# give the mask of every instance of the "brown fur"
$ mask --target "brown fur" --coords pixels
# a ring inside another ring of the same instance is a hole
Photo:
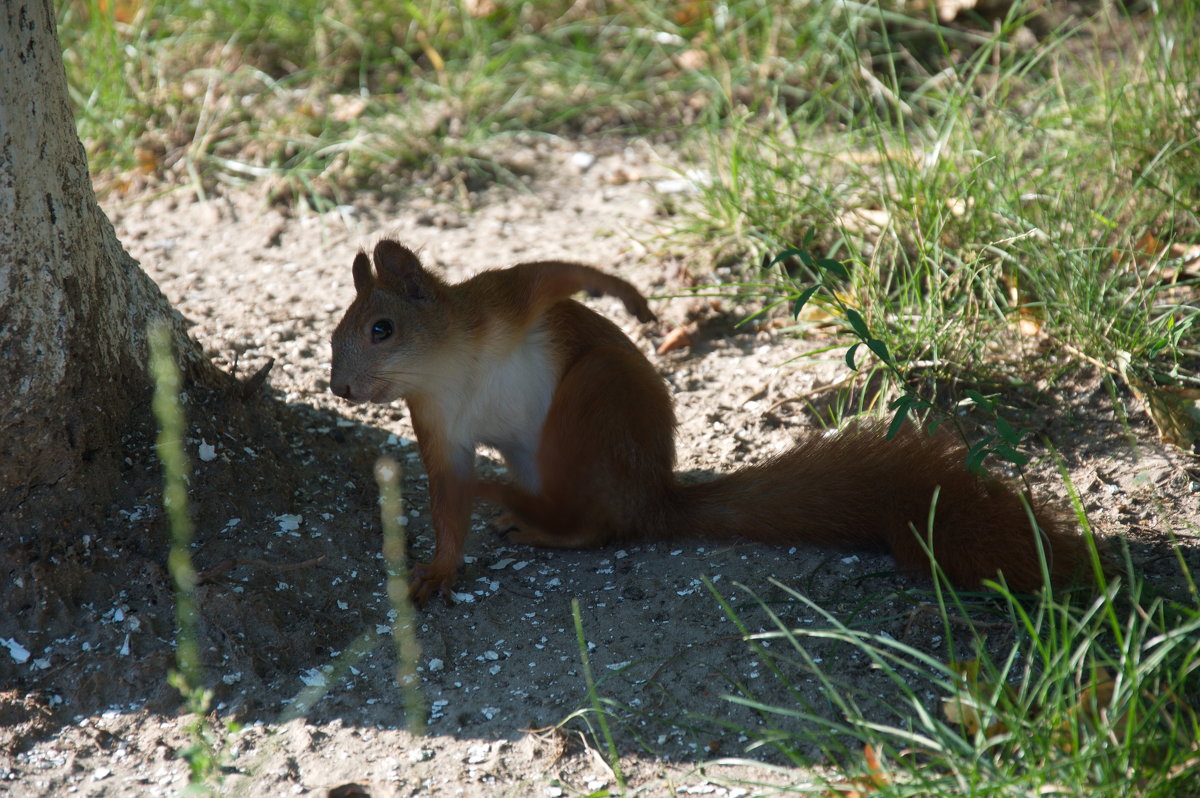
[[[386,239],[375,248],[375,275],[363,252],[354,261],[357,296],[334,334],[332,391],[355,401],[407,400],[429,477],[436,546],[434,560],[414,570],[413,597],[422,602],[437,591],[447,596],[461,559],[472,501],[480,499],[506,507],[516,540],[551,547],[589,547],[625,540],[679,536],[742,538],[773,544],[809,543],[890,549],[902,569],[928,572],[931,562],[921,541],[931,542],[934,559],[953,584],[973,588],[1001,573],[1013,589],[1028,591],[1042,586],[1042,558],[1055,584],[1072,580],[1088,563],[1085,543],[1061,513],[1035,505],[1036,530],[1020,494],[1011,484],[970,473],[964,466],[965,449],[951,437],[906,428],[890,442],[877,424],[859,424],[835,435],[813,436],[784,454],[705,483],[681,485],[674,473],[674,413],[669,393],[655,369],[614,324],[566,297],[579,290],[615,295],[642,321],[653,317],[640,293],[629,283],[582,265],[550,261],[485,272],[452,286],[423,269],[413,253]],[[513,482],[479,481],[473,475],[474,446],[482,441],[499,447],[516,475]],[[384,318],[398,331],[383,341],[373,341],[371,330]]]

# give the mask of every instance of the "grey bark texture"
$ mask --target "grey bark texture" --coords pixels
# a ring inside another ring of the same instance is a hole
[[[156,285],[125,252],[95,198],[84,152],[74,126],[51,0],[5,0],[0,19],[0,265],[0,543],[28,540],[47,531],[72,529],[103,512],[120,476],[124,445],[151,446],[148,438],[127,440],[142,411],[148,411],[149,382],[146,365],[146,328],[153,320],[166,319],[173,327],[186,374],[202,378],[213,371]]]

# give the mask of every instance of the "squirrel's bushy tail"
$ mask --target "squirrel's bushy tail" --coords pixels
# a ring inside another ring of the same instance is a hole
[[[706,483],[675,485],[669,528],[707,538],[743,538],[765,543],[787,545],[801,542],[847,547],[888,548],[902,570],[929,572],[930,564],[926,547],[930,542],[934,559],[952,584],[971,589],[1001,573],[1011,589],[1031,592],[1043,586],[1043,557],[1053,585],[1063,585],[1090,573],[1088,544],[1063,511],[1028,503],[1012,483],[971,473],[965,466],[966,449],[949,434],[931,435],[910,425],[889,441],[881,424],[859,424],[835,434],[817,436],[776,457]],[[1036,525],[1032,524],[1027,506],[1031,506]]]

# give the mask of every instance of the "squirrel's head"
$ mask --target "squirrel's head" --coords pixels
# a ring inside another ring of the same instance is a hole
[[[374,269],[366,253],[361,250],[355,257],[352,268],[356,297],[337,326],[332,338],[332,369],[329,388],[340,397],[356,402],[390,402],[420,388],[429,371],[427,363],[433,351],[444,336],[446,326],[445,309],[439,307],[445,284],[424,268],[416,254],[396,241],[385,238],[377,244],[373,253]]]

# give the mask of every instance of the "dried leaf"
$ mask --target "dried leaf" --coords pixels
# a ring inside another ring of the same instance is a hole
[[[1041,321],[1032,314],[1028,314],[1023,311],[1019,313],[1017,324],[1017,330],[1019,334],[1025,337],[1036,337],[1041,333],[1042,327]]]
[[[157,172],[161,165],[161,157],[159,153],[152,149],[147,147],[135,147],[135,157],[137,161],[137,170],[142,173],[147,174],[153,174]]]
[[[838,784],[823,794],[828,798],[863,798],[891,785],[891,781],[885,776],[881,767],[877,753],[872,745],[868,744],[864,746],[864,757],[869,773],[868,777],[862,778],[849,779],[843,784]]]
[[[868,744],[864,746],[864,755],[870,774],[869,778],[872,785],[877,788],[881,788],[889,786],[890,782],[884,775],[882,771],[877,753],[872,745]]]
[[[675,350],[691,346],[692,341],[691,334],[690,325],[682,325],[672,330],[664,339],[656,351],[659,355]]]
[[[1067,719],[1063,721],[1058,730],[1058,744],[1065,751],[1069,753],[1074,751],[1074,730],[1081,727],[1096,730],[1103,727],[1107,711],[1111,704],[1116,685],[1114,679],[1108,671],[1102,667],[1097,669],[1096,680],[1082,691],[1079,698],[1069,710]],[[1113,729],[1121,728],[1120,734],[1124,735],[1125,717],[1114,718]]]
[[[1161,261],[1166,250],[1164,244],[1150,232],[1145,232],[1129,247],[1117,246],[1112,249],[1111,258],[1114,265],[1136,272],[1150,272]]]
[[[1017,282],[1013,280],[1005,280],[1009,302],[1011,306],[1017,308],[1017,318],[1015,325],[1018,333],[1025,337],[1034,337],[1042,333],[1044,313],[1037,305],[1034,297],[1021,290]]]
[[[676,23],[681,26],[690,26],[698,24],[709,16],[710,10],[710,0],[685,0],[676,7],[674,15]]]
[[[967,660],[954,663],[953,668],[963,677],[957,695],[943,700],[943,714],[949,722],[962,726],[968,735],[975,735],[982,727],[982,716],[979,710],[982,705],[981,696],[995,693],[995,685],[979,680],[980,663],[976,660]],[[1008,729],[1004,723],[997,721],[987,727],[985,734],[988,738],[1005,733]],[[1011,698],[1013,694],[1011,688],[1006,685],[1002,688]]]
[[[1156,257],[1162,254],[1166,251],[1166,247],[1163,242],[1156,237],[1151,232],[1146,232],[1139,238],[1135,252],[1143,254],[1152,257]]]
[[[125,24],[129,24],[134,20],[141,5],[141,0],[99,0],[98,8],[102,13],[111,14],[114,21]]]
[[[1131,390],[1140,401],[1157,429],[1161,441],[1188,451],[1200,440],[1200,389],[1171,386],[1159,386],[1127,376],[1126,381]]]
[[[424,30],[418,30],[416,34],[416,38],[426,56],[429,60],[431,65],[436,72],[441,73],[445,71],[445,62],[435,47],[429,42],[429,38]]]

